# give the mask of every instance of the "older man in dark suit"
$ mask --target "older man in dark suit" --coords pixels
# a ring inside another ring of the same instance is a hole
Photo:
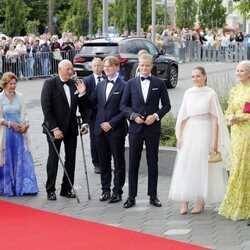
[[[150,197],[150,204],[160,208],[161,204],[157,196],[158,166],[158,152],[161,129],[161,119],[171,108],[169,97],[164,81],[150,74],[153,67],[153,57],[149,54],[144,54],[139,57],[140,76],[137,77],[128,81],[121,102],[120,108],[130,122],[129,129],[129,196],[127,200],[124,204],[124,208],[129,208],[135,205],[135,197],[137,196],[138,174],[140,164],[141,154],[143,147],[143,143],[145,140],[148,170],[148,194]]]
[[[58,66],[59,75],[54,78],[45,81],[42,89],[41,98],[41,103],[44,116],[44,123],[55,138],[54,143],[59,153],[60,151],[61,143],[64,142],[65,154],[65,168],[72,184],[74,183],[75,161],[76,150],[78,130],[76,114],[77,105],[79,108],[80,112],[84,110],[84,99],[83,94],[85,93],[86,89],[85,85],[79,80],[75,81],[71,79],[73,72],[73,64],[68,60],[62,60]],[[49,136],[47,134],[47,138],[49,149],[49,154],[47,162],[47,177],[46,188],[48,200],[55,200],[57,199],[55,191],[55,187],[58,167],[58,160],[59,160]],[[60,195],[69,198],[75,198],[75,194],[72,192],[70,183],[64,172]]]

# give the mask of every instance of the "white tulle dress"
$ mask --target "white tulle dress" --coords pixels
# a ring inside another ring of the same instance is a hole
[[[178,116],[176,126],[176,135],[178,140],[183,142],[177,153],[169,194],[169,199],[180,201],[196,201],[199,197],[210,203],[222,202],[225,193],[227,182],[227,172],[226,170],[229,166],[229,136],[227,128],[223,120],[223,115],[216,93],[210,87],[192,87],[185,92],[182,104]],[[208,156],[213,142],[212,121],[216,116],[218,118],[219,128],[219,149],[222,154],[223,162],[208,164]]]

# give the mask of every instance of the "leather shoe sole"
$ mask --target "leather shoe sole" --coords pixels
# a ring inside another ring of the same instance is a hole
[[[100,196],[99,200],[102,201],[106,201],[110,199],[110,193],[109,192],[105,192]]]
[[[126,202],[124,203],[123,207],[126,208],[130,208],[136,204],[135,199],[133,198],[128,198]]]
[[[66,192],[61,192],[60,195],[61,196],[68,198],[76,198],[76,195],[70,191]]]
[[[150,204],[151,204],[156,207],[161,207],[162,205],[160,201],[156,198],[157,199],[150,199]]]
[[[94,171],[96,174],[100,174],[101,172],[100,167],[94,167]]]
[[[53,200],[57,200],[56,194],[53,192],[48,192],[47,195],[47,199],[53,201]]]
[[[113,194],[110,199],[109,202],[110,203],[114,203],[118,202],[122,200],[122,196],[118,194],[113,195],[115,194]]]

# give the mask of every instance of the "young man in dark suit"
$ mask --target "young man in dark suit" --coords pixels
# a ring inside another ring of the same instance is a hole
[[[148,192],[150,204],[160,208],[161,204],[157,196],[158,168],[158,152],[161,129],[161,119],[171,108],[169,97],[164,81],[152,75],[151,72],[153,68],[153,57],[149,54],[144,54],[139,57],[140,76],[134,78],[128,81],[122,98],[120,108],[130,122],[129,129],[129,196],[127,200],[124,204],[124,208],[129,208],[135,205],[135,199],[137,195],[138,177],[138,173],[140,164],[141,154],[143,147],[143,142],[145,142],[148,168]]]
[[[89,75],[88,77],[84,78],[84,82],[86,86],[86,94],[90,97],[94,95],[95,93],[97,84],[101,81],[105,79],[105,76],[102,74],[103,68],[102,60],[99,58],[95,58],[92,60],[91,67],[92,65],[93,74]],[[96,118],[97,110],[97,106],[96,106],[91,109],[88,110],[86,123],[87,122],[89,124],[90,136],[90,145],[92,161],[94,168],[95,173],[100,174],[100,168],[99,159],[96,147],[96,142],[94,132],[94,127]]]
[[[121,98],[126,84],[118,74],[120,64],[119,59],[113,56],[109,56],[103,59],[103,66],[105,74],[107,78],[97,85],[95,95],[91,98],[92,102],[97,104],[97,112],[94,131],[101,170],[101,179],[102,193],[100,197],[100,201],[109,201],[111,203],[118,202],[122,200],[123,187],[125,182],[125,139],[127,132],[127,122],[124,114],[119,110]],[[111,162],[112,156],[114,163],[112,197],[111,194],[112,169]]]
[[[42,89],[41,98],[41,103],[44,116],[44,123],[55,138],[54,143],[59,153],[61,144],[64,141],[65,153],[65,167],[72,185],[74,184],[75,160],[77,142],[78,128],[76,114],[77,105],[80,111],[84,111],[84,99],[83,94],[85,93],[86,89],[85,85],[79,80],[75,81],[71,79],[73,72],[73,64],[68,60],[63,60],[58,64],[59,75],[54,78],[45,81]],[[49,149],[49,154],[47,162],[47,177],[46,188],[48,200],[57,200],[55,189],[58,166],[58,160],[59,160],[49,136],[47,134],[47,138]],[[64,172],[64,174],[62,182],[60,195],[69,198],[75,198],[75,194],[72,192],[70,183]]]

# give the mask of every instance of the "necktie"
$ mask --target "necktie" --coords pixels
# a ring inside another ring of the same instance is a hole
[[[98,76],[97,78],[98,80],[98,84],[101,80],[102,76]]]
[[[150,76],[146,77],[141,77],[141,81],[148,80],[149,80],[150,82],[151,78]]]

